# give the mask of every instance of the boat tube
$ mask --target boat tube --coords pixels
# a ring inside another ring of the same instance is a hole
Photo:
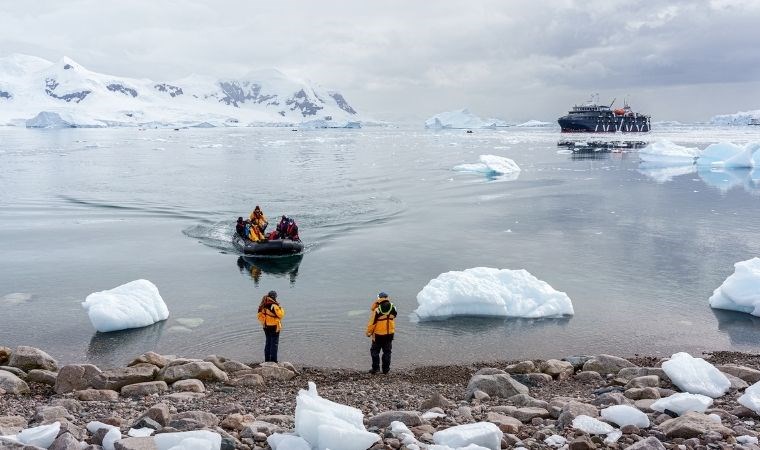
[[[304,247],[302,242],[288,239],[276,239],[258,242],[255,242],[236,236],[235,243],[245,255],[269,256],[292,255],[301,253]]]

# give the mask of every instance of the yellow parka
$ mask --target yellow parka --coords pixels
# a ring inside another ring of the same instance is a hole
[[[261,241],[266,240],[266,238],[259,227],[255,224],[251,224],[250,229],[248,236],[249,239],[254,242],[258,242]]]
[[[263,232],[266,228],[268,224],[266,217],[260,209],[256,210],[256,209],[250,214],[249,219],[251,224],[256,226]]]
[[[282,328],[282,320],[285,315],[285,310],[273,298],[266,296],[262,300],[261,304],[259,307],[257,317],[259,321],[264,327],[271,326],[276,326],[276,331],[279,332]]]
[[[373,303],[374,308],[370,315],[365,335],[373,337],[377,335],[379,336],[392,335],[395,333],[395,318],[397,314],[396,307],[387,298],[379,299]]]

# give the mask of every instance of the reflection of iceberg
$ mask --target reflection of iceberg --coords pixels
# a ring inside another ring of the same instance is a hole
[[[292,256],[271,258],[249,257],[240,256],[237,261],[237,265],[241,272],[244,270],[248,272],[257,286],[262,273],[266,273],[281,277],[288,277],[291,283],[295,283],[299,268],[303,255],[296,255]]]
[[[505,179],[513,180],[518,178],[521,168],[511,159],[504,157],[493,155],[480,155],[479,159],[479,163],[457,165],[452,169],[455,171],[481,173],[493,178],[502,180]]]
[[[490,330],[498,328],[502,328],[505,336],[514,335],[520,335],[538,328],[550,326],[567,326],[571,319],[569,316],[553,318],[540,318],[536,319],[514,318],[460,316],[446,320],[428,320],[420,321],[416,315],[412,315],[412,320],[417,322],[418,327],[426,328],[444,331],[453,336],[476,335],[482,334]]]
[[[100,367],[117,367],[124,363],[122,357],[133,357],[156,349],[160,340],[165,321],[161,321],[147,327],[102,333],[97,331],[91,338],[87,351],[87,360]]]
[[[727,334],[732,345],[749,345],[754,347],[760,339],[760,318],[746,313],[719,309],[711,309],[718,321],[718,330]]]
[[[710,186],[718,189],[723,193],[727,192],[735,187],[745,184],[745,180],[749,178],[751,171],[748,169],[722,169],[710,167],[698,167],[698,173],[703,182]]]
[[[638,172],[652,179],[658,183],[663,183],[671,181],[674,178],[683,175],[694,173],[697,169],[693,164],[678,166],[664,166],[656,163],[642,162],[638,168]]]

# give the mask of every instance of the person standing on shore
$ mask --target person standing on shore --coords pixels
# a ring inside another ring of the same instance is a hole
[[[386,292],[381,292],[373,303],[371,308],[371,312],[366,331],[366,335],[372,338],[372,342],[370,350],[372,362],[372,367],[369,373],[375,374],[380,371],[380,353],[382,350],[382,370],[383,374],[387,374],[390,369],[392,347],[392,343],[395,331],[395,318],[397,315],[396,307],[390,301]]]
[[[266,339],[264,352],[265,354],[265,362],[278,362],[278,356],[279,336],[282,326],[282,320],[285,315],[285,311],[280,305],[277,300],[277,295],[276,291],[271,291],[264,296],[259,304],[257,318],[263,327]]]

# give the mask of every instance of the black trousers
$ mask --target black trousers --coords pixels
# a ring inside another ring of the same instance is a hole
[[[276,331],[276,326],[269,326],[264,328],[264,330],[266,339],[264,352],[265,354],[265,362],[278,362],[277,353],[278,355],[279,337],[280,332]]]
[[[375,335],[371,347],[370,352],[372,360],[372,370],[376,371],[380,370],[380,353],[382,350],[382,372],[387,374],[390,369],[393,334],[388,335]]]

